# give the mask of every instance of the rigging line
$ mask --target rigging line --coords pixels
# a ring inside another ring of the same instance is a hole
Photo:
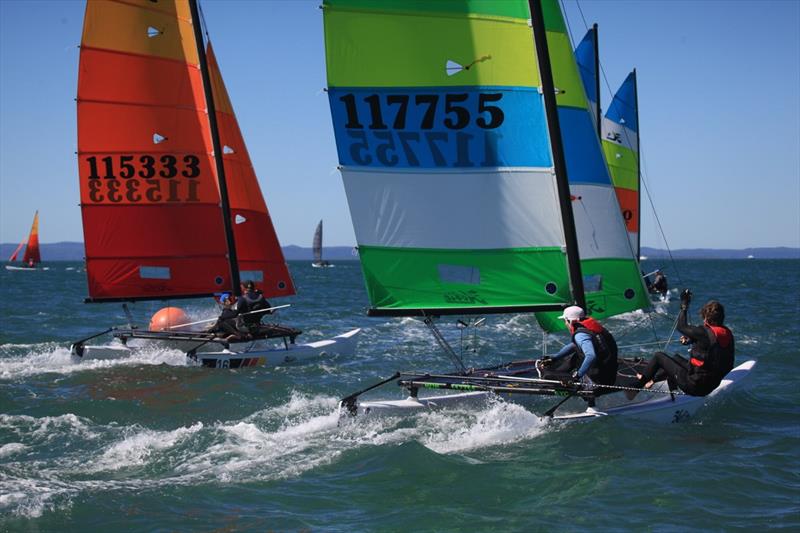
[[[643,155],[642,155],[639,162],[640,166],[641,180],[644,189],[660,232],[663,241],[669,255],[670,261],[678,279],[679,285],[683,284],[680,273],[668,242],[659,217],[655,209],[654,203],[645,177],[646,173],[641,171],[645,168],[643,163],[644,159]],[[640,149],[640,155],[642,152],[640,147]]]
[[[574,44],[574,40],[571,28],[569,21],[569,16],[568,18],[566,8],[564,0],[560,0],[560,4],[561,10],[564,15],[564,19],[567,27],[568,32],[568,37],[570,41],[570,45],[573,51],[575,47]]]

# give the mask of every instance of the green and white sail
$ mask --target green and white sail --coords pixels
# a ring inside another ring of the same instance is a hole
[[[371,305],[374,314],[466,313],[556,309],[572,303],[565,249],[565,237],[528,5],[527,1],[324,0],[324,13],[328,90],[340,165]],[[555,2],[548,2],[543,15],[561,17]],[[577,99],[585,109],[585,96]]]
[[[615,95],[602,123],[602,145],[625,222],[632,246],[638,258],[640,252],[640,194],[639,139],[636,71],[634,70],[627,77]]]
[[[631,246],[601,145],[564,21],[556,0],[546,0],[553,14],[545,20],[555,86],[557,90],[558,113],[569,180],[584,283],[587,311],[595,318],[607,317],[650,306],[649,300],[640,275],[637,259]],[[563,321],[556,319],[557,313],[537,313],[537,321],[547,332],[564,328]]]

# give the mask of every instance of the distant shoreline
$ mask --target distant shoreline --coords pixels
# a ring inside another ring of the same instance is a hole
[[[800,259],[800,248],[788,247],[770,247],[735,249],[677,249],[670,252],[658,248],[642,247],[641,254],[648,262],[668,260],[670,256],[675,259],[785,259]],[[84,247],[82,242],[40,243],[41,253],[44,261],[82,261],[84,257]],[[359,260],[353,246],[333,246],[323,248],[323,257],[330,261],[352,261]],[[292,245],[282,247],[284,258],[288,261],[312,261],[312,248]],[[7,258],[12,254],[18,243],[1,243],[0,248],[0,257]]]

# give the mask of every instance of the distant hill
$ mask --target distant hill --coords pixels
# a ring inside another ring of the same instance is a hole
[[[763,248],[727,249],[707,249],[703,248],[693,249],[680,249],[672,250],[672,256],[677,259],[747,259],[750,255],[755,259],[800,259],[800,248],[780,247],[765,247]],[[665,250],[646,247],[642,247],[641,254],[649,259],[661,259],[669,257],[669,253]]]
[[[82,242],[59,242],[55,243],[41,243],[40,250],[44,261],[81,261],[84,257],[84,248]],[[347,246],[337,246],[333,247],[324,247],[323,256],[326,260],[333,261],[357,260],[357,256],[353,255],[353,247]],[[286,260],[312,260],[312,249],[291,245],[282,247]],[[0,248],[0,261],[5,261],[11,255],[18,244],[10,243],[1,243]]]
[[[780,247],[764,247],[766,248],[726,249],[680,249],[672,250],[672,256],[677,259],[745,259],[751,255],[756,259],[800,259],[800,248]],[[83,259],[84,253],[83,242],[58,242],[41,244],[41,251],[44,261],[79,261]],[[356,260],[357,256],[353,254],[353,247],[347,246],[324,247],[323,256],[326,260],[337,261]],[[311,248],[290,245],[282,248],[286,260],[312,260],[312,253]],[[663,259],[669,257],[668,251],[647,247],[643,247],[641,253],[649,259]],[[0,248],[0,261],[6,260],[13,252],[17,244],[11,243],[1,243]]]

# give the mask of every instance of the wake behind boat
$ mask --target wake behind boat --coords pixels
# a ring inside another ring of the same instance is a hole
[[[205,40],[196,0],[155,8],[149,5],[108,2],[87,2],[80,56],[78,91],[78,156],[89,303],[144,300],[168,301],[232,293],[239,302],[261,300],[258,309],[267,307],[266,298],[291,296],[296,292],[209,40]],[[260,318],[239,311],[246,324],[237,324],[238,315],[219,322],[224,331],[197,332],[174,326],[189,320],[167,320],[167,324],[138,329],[130,315],[128,328],[113,328],[73,343],[72,353],[79,357],[123,355],[142,343],[183,350],[206,366],[249,366],[274,360],[272,347],[262,343],[281,338],[285,352],[322,353],[326,349],[351,344],[357,329],[319,344],[295,345],[299,330],[278,324],[260,324]],[[120,345],[88,347],[85,342],[111,332]],[[242,284],[253,284],[243,295]]]

